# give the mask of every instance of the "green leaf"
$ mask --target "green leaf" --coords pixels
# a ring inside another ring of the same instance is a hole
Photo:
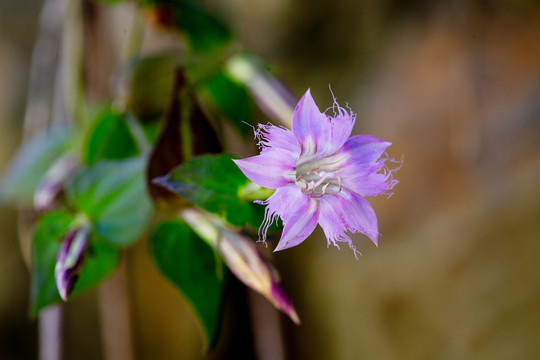
[[[117,113],[112,108],[107,108],[98,115],[86,139],[85,153],[84,157],[87,164],[93,164],[100,160],[111,160],[127,158],[138,154],[138,148],[135,140],[132,135],[126,120],[122,115]]]
[[[154,182],[185,198],[200,207],[210,212],[216,213],[226,218],[231,224],[239,226],[250,225],[258,228],[262,215],[263,207],[240,198],[240,193],[249,181],[234,163],[231,156],[226,154],[219,155],[204,155],[196,157],[176,168],[167,176],[156,178]]]
[[[24,143],[5,172],[0,184],[0,202],[15,200],[27,203],[32,203],[33,196],[40,181],[50,166],[59,156],[67,151],[72,144],[72,133],[70,129],[66,127],[55,127],[39,133]]]
[[[142,0],[143,4],[154,6],[155,18],[162,25],[175,27],[186,34],[190,44],[194,51],[200,52],[216,50],[222,48],[230,42],[232,38],[230,31],[222,22],[208,13],[202,5],[192,0]]]
[[[86,215],[94,224],[95,230],[100,236],[113,243],[125,246],[131,244],[139,238],[144,231],[153,211],[152,205],[147,194],[144,174],[146,161],[146,157],[142,156],[121,161],[101,161],[91,166],[84,168],[76,174],[66,186],[66,192],[71,202],[78,210]]]
[[[183,63],[182,59],[176,52],[143,57],[134,59],[122,69],[116,85],[117,91],[117,97],[121,108],[125,109],[136,117],[144,121],[157,119],[162,116],[170,99],[170,94],[173,84],[175,69]]]
[[[251,131],[251,127],[245,124],[251,122],[252,107],[253,105],[251,98],[246,88],[242,85],[236,82],[224,71],[220,71],[211,76],[201,85],[200,90],[203,94],[207,96],[214,105],[241,133],[245,134]]]
[[[177,220],[161,223],[153,233],[151,239],[150,250],[156,265],[160,270],[185,296],[197,320],[206,341],[213,348],[217,343],[219,337],[223,312],[224,294],[225,283],[224,278],[226,268],[221,260],[206,243],[197,236],[188,225],[181,221]]]
[[[56,257],[62,241],[74,219],[73,215],[64,211],[56,211],[47,214],[40,218],[34,231],[32,242],[32,264],[31,295],[31,313],[34,317],[42,308],[51,304],[62,302],[55,283],[54,272]],[[118,250],[92,233],[89,247],[81,273],[71,296],[75,296],[84,292],[95,286],[112,274],[119,264],[120,254]]]

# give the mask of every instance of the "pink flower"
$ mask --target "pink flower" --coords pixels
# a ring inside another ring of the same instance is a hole
[[[249,179],[263,187],[277,190],[268,199],[259,203],[266,206],[265,217],[260,229],[260,237],[265,242],[267,229],[278,217],[282,219],[284,230],[275,251],[286,249],[298,245],[310,235],[319,223],[329,243],[339,247],[337,242],[347,242],[356,255],[357,251],[347,233],[364,233],[377,245],[379,235],[377,218],[373,209],[365,197],[387,193],[398,181],[392,178],[393,171],[385,166],[386,157],[381,157],[391,143],[372,136],[362,135],[350,137],[357,115],[341,107],[334,100],[333,117],[320,112],[308,90],[297,105],[292,117],[292,130],[272,125],[259,125],[256,133],[261,151],[260,155],[234,161]]]

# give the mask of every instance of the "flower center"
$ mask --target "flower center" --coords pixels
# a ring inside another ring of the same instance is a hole
[[[300,187],[302,192],[313,198],[319,198],[328,195],[334,195],[340,192],[342,188],[342,181],[341,177],[335,175],[334,171],[331,171],[327,165],[320,159],[317,161],[302,161],[302,157],[297,163],[296,172],[296,180],[295,184]]]

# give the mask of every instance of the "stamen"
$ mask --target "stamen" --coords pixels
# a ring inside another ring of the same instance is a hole
[[[322,188],[322,195],[324,195],[326,191],[326,190],[330,184],[331,183],[326,183]]]
[[[322,184],[326,178],[334,175],[331,173],[327,173],[323,171],[319,172],[317,175],[321,177],[320,178],[315,184],[315,188],[316,187]]]

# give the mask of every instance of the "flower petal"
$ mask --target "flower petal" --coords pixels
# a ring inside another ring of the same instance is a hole
[[[317,202],[304,194],[300,190],[296,185],[288,187],[287,194],[284,194],[285,199],[281,201],[287,201],[287,206],[285,210],[281,215],[284,228],[280,241],[274,251],[280,251],[298,245],[306,239],[313,231],[317,225],[318,213],[318,206]]]
[[[279,188],[266,200],[258,203],[267,206],[265,210],[265,217],[260,229],[260,237],[262,241],[266,241],[266,232],[269,226],[275,221],[278,216],[282,219],[284,228],[280,241],[274,251],[278,251],[298,245],[308,237],[313,231],[317,224],[318,210],[318,206],[317,202],[301,192],[300,188],[294,184]]]
[[[243,173],[252,181],[261,186],[271,189],[276,189],[295,181],[296,173],[295,167],[297,161],[291,153],[280,149],[269,149],[260,155],[242,159],[233,160]]]
[[[373,165],[391,144],[391,143],[376,137],[367,135],[358,135],[350,138],[344,143],[343,148],[340,152],[348,154],[351,157],[350,162],[352,162],[358,166],[361,165],[368,166]]]
[[[374,170],[370,173],[357,176],[349,176],[343,179],[342,187],[364,197],[369,196],[375,196],[385,194],[395,186],[399,181],[393,179],[393,173],[398,170],[398,168],[390,170],[386,170],[380,173],[375,172],[379,169]]]
[[[331,139],[326,145],[324,150],[320,150],[322,155],[329,155],[333,154],[342,148],[342,147],[349,137],[353,129],[356,118],[356,114],[349,112],[334,102],[333,110],[336,116],[330,118],[331,124]]]
[[[296,159],[300,156],[301,148],[297,138],[291,130],[269,124],[267,125],[259,124],[255,134],[259,142],[258,144],[261,148],[261,153],[269,150],[278,148],[291,153],[292,156]]]
[[[355,249],[351,239],[346,234],[347,231],[353,233],[359,232],[365,234],[376,244],[378,244],[378,224],[376,215],[373,209],[366,199],[352,192],[343,189],[341,192],[333,196],[325,196],[319,200],[319,222],[330,244],[330,242],[337,246],[336,241],[342,241],[347,242],[351,248]]]
[[[347,140],[340,152],[330,158],[335,166],[339,168],[335,174],[343,180],[343,187],[352,191],[361,196],[372,196],[382,194],[393,187],[397,182],[392,179],[392,173],[398,169],[391,170],[385,169],[385,162],[388,158],[383,158],[379,159],[386,149],[391,143],[372,136],[362,135],[358,135]],[[385,171],[381,173],[379,171],[384,169]]]
[[[323,147],[331,141],[331,126],[327,116],[321,113],[314,101],[312,97],[309,88],[297,105],[293,114],[292,126],[292,130],[302,147],[302,155],[308,155],[318,153],[318,146]]]

